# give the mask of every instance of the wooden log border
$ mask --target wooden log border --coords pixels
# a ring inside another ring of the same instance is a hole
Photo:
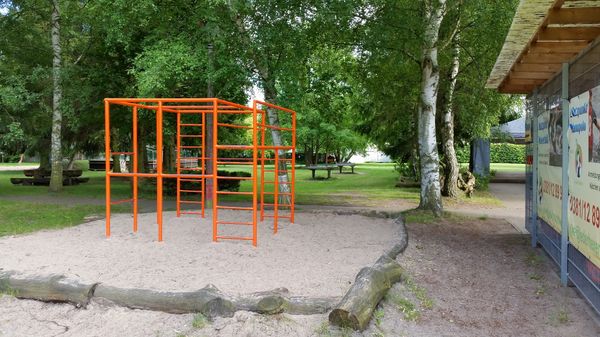
[[[397,217],[393,222],[398,225],[398,242],[384,252],[380,258],[372,265],[364,268],[359,272],[354,283],[343,298],[290,296],[288,290],[284,288],[238,296],[231,296],[223,293],[212,284],[196,291],[178,292],[159,291],[148,289],[120,288],[99,283],[85,283],[70,279],[63,275],[24,275],[9,271],[0,271],[0,294],[7,294],[22,299],[29,299],[47,302],[68,303],[84,308],[93,300],[101,303],[112,304],[129,308],[159,311],[176,314],[191,313],[201,313],[210,318],[219,317],[232,317],[236,311],[243,310],[266,314],[284,313],[301,315],[324,314],[330,312],[329,319],[331,323],[339,326],[350,327],[356,330],[364,330],[368,324],[374,309],[394,283],[401,280],[403,270],[394,259],[407,248],[408,238],[403,217],[397,213],[371,212],[333,212],[344,216],[349,214],[385,218]]]

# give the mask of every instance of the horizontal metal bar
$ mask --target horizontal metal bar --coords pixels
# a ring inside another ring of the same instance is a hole
[[[200,149],[203,147],[201,146],[180,146],[180,148],[185,149]]]
[[[291,193],[285,192],[278,192],[278,195],[291,195]],[[272,192],[262,192],[264,194],[269,195],[273,195],[276,193]]]
[[[240,125],[225,123],[217,123],[217,126],[222,127],[240,128],[241,129],[250,129],[254,128],[252,126]]]
[[[203,201],[199,201],[183,200],[178,201],[181,203],[188,204],[203,204]]]
[[[189,193],[203,193],[203,190],[188,190],[180,189],[180,192]]]
[[[181,138],[203,138],[203,136],[201,135],[180,135]]]
[[[276,217],[281,218],[290,218],[291,220],[291,216],[289,215],[279,215]],[[272,215],[264,215],[264,217],[270,218],[274,218],[276,216]]]
[[[192,211],[182,211],[179,213],[184,214],[202,215],[203,214],[202,212]]]
[[[202,124],[187,123],[184,123],[180,124],[180,126],[189,127],[200,127],[204,125]]]
[[[217,176],[217,179],[230,180],[251,180],[254,178],[250,177],[240,177],[222,176]]]
[[[228,195],[253,195],[253,192],[245,192],[227,191],[217,191],[217,194]]]
[[[132,198],[130,199],[124,199],[115,201],[111,201],[110,204],[112,205],[124,203],[129,202],[131,202],[135,200]]]
[[[114,155],[133,155],[136,153],[132,152],[112,152],[109,154]]]
[[[230,206],[216,206],[217,209],[237,210],[245,210],[250,211],[254,209],[252,207],[248,207]]]
[[[254,148],[253,146],[245,145],[216,145],[217,149],[221,149],[240,150],[250,150]]]

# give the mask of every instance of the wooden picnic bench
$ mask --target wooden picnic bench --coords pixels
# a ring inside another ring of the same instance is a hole
[[[51,171],[43,169],[31,169],[25,170],[23,172],[26,178],[10,178],[11,183],[16,185],[20,184],[25,185],[49,185],[50,181]],[[84,183],[89,181],[89,178],[82,178],[82,170],[63,170],[63,184],[68,186],[69,185],[76,185],[80,183]]]
[[[349,166],[351,168],[351,172],[353,175],[354,171],[354,168],[356,164],[355,163],[345,162],[343,163],[336,163],[336,164],[339,169],[339,173],[341,174],[344,166]]]
[[[307,166],[306,168],[312,171],[312,179],[316,179],[315,176],[316,169],[317,170],[327,170],[327,178],[328,180],[331,176],[331,170],[335,169],[338,166],[334,165],[310,165],[312,166]]]

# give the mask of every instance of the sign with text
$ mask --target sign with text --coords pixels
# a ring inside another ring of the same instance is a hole
[[[561,232],[562,169],[561,167],[562,161],[562,108],[560,98],[554,96],[547,99],[545,104],[546,108],[538,117],[537,129],[538,143],[538,210],[538,215],[559,233]]]
[[[600,266],[600,119],[600,86],[571,99],[569,113],[569,214],[569,241],[596,266]]]

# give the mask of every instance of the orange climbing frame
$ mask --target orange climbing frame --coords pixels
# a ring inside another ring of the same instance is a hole
[[[163,179],[176,179],[176,217],[186,214],[205,216],[207,198],[212,200],[213,241],[226,240],[248,240],[257,246],[258,193],[260,193],[260,222],[266,217],[273,218],[274,233],[277,233],[280,217],[294,221],[296,112],[262,101],[254,101],[252,108],[215,98],[106,98],[105,103],[106,216],[106,236],[111,237],[111,205],[128,202],[132,203],[134,232],[138,231],[138,188],[139,178],[156,179],[156,204],[158,232],[158,241],[163,241]],[[138,125],[139,112],[144,110],[156,112],[156,163],[155,172],[149,173],[139,172]],[[130,151],[111,151],[111,107],[118,107],[121,112],[130,107],[132,112],[131,121],[132,127]],[[164,118],[174,114],[176,141],[176,173],[165,172],[163,165],[164,158],[163,135],[164,129],[169,123],[164,123]],[[219,139],[219,129],[247,129],[252,135],[252,144],[222,144]],[[126,177],[132,179],[132,197],[128,199],[111,201],[111,177]],[[218,190],[218,180],[237,180],[250,182],[252,191],[232,191]],[[110,171],[110,160],[113,155],[130,156],[131,164],[128,173],[115,173]],[[251,165],[251,177],[219,175],[219,166],[240,165],[246,169]],[[220,235],[220,225],[249,226],[253,231],[248,235]],[[219,210],[224,210],[248,213],[249,221],[227,221],[219,219]],[[251,206],[224,204],[219,196],[238,195],[249,197]],[[205,137],[208,126],[212,128],[213,141],[210,145]],[[253,118],[232,119],[226,116],[245,113]],[[182,209],[182,205],[199,205],[199,210]],[[281,137],[270,135],[265,131],[278,130]],[[266,173],[273,173],[272,182],[267,180]],[[212,116],[212,125],[207,124],[207,116]],[[253,153],[251,158],[243,157],[249,152]],[[291,172],[290,180],[282,178]],[[210,146],[212,157],[206,153]],[[227,156],[218,156],[226,150]],[[268,167],[272,160],[273,170]],[[260,191],[257,183],[260,176]],[[264,214],[271,209],[273,214]],[[260,175],[258,165],[260,159]]]

